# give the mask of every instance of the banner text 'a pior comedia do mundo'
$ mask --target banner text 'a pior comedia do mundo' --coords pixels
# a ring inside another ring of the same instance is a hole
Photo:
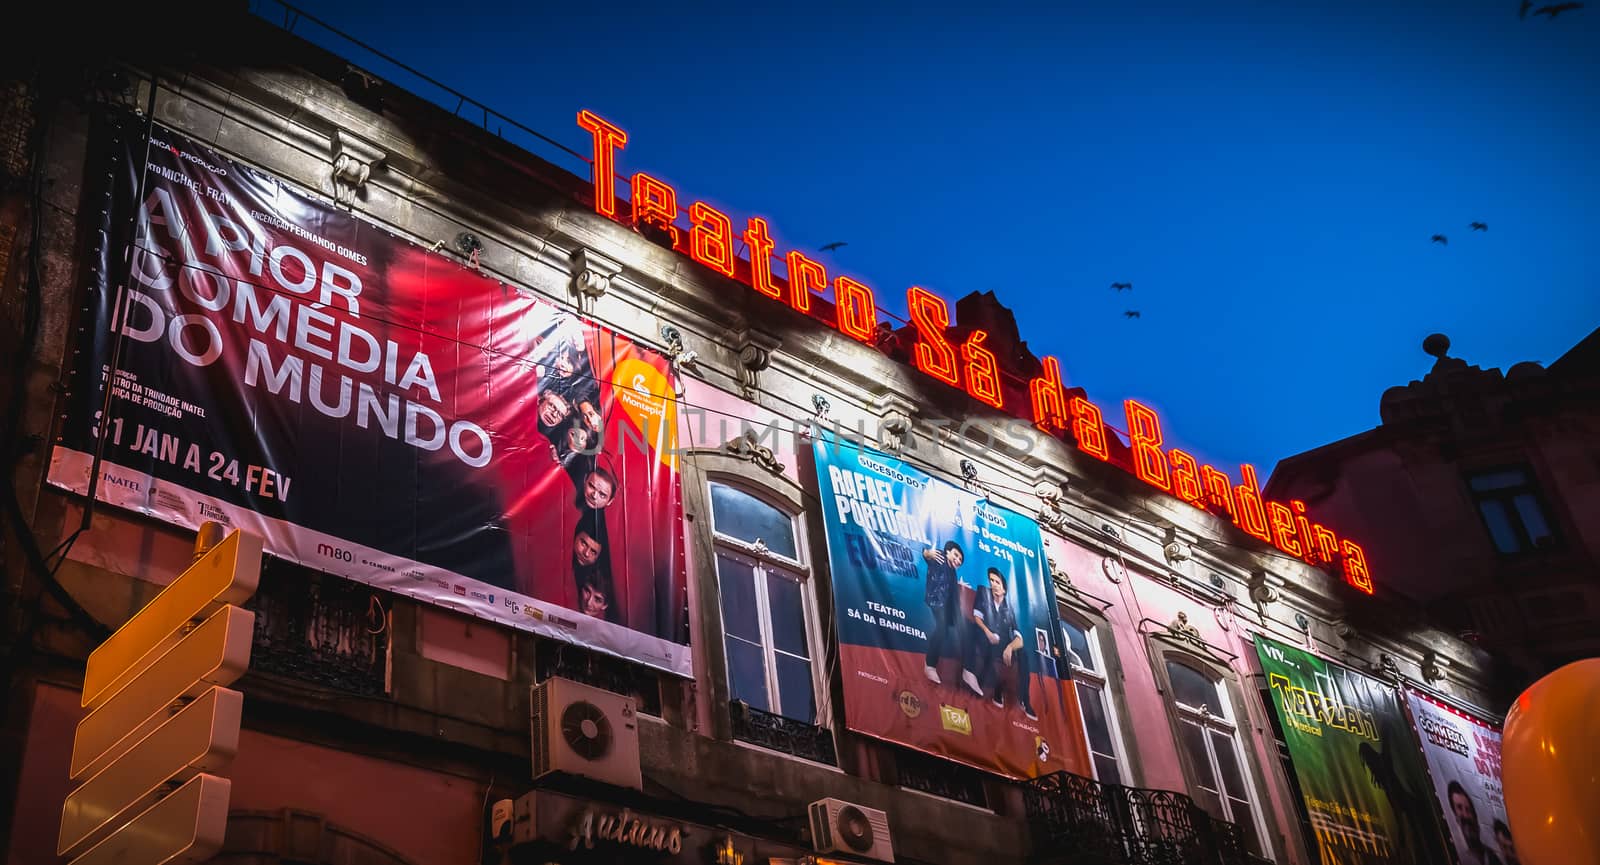
[[[98,498],[187,528],[209,519],[262,534],[269,553],[318,569],[687,675],[691,670],[685,623],[672,374],[659,354],[512,285],[493,280],[175,132],[156,127],[141,201],[134,201],[144,136],[126,131],[105,136],[106,158],[121,166],[111,189],[68,420],[52,459],[51,482],[86,493],[94,448],[105,446]],[[132,243],[132,277],[125,287],[110,277]],[[110,416],[97,423],[106,388],[112,388]],[[124,345],[113,374],[112,353],[119,331]]]

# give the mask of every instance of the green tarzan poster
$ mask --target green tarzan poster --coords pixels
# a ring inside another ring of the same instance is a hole
[[[1257,635],[1256,646],[1299,784],[1314,837],[1307,839],[1314,860],[1325,865],[1371,865],[1378,862],[1417,865],[1447,862],[1433,814],[1430,788],[1396,693],[1391,686],[1293,647]]]

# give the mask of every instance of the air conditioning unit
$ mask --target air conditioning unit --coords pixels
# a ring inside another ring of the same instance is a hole
[[[894,857],[887,815],[883,811],[832,798],[826,798],[809,804],[809,814],[814,849],[820,853],[838,852],[893,863]]]
[[[642,791],[635,699],[563,678],[550,678],[532,688],[531,715],[533,774],[536,779],[552,773],[564,773]]]

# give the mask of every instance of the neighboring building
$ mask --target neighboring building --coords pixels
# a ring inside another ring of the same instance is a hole
[[[1380,402],[1381,424],[1372,430],[1281,460],[1266,486],[1269,496],[1303,500],[1338,526],[1367,540],[1372,566],[1388,574],[1388,585],[1427,606],[1436,623],[1493,651],[1510,665],[1505,683],[1511,696],[1548,670],[1574,660],[1600,655],[1600,332],[1596,330],[1547,367],[1532,361],[1515,364],[1504,374],[1447,355],[1451,342],[1440,333],[1428,337],[1422,348],[1437,359],[1423,379],[1386,390]]]
[[[829,797],[887,813],[887,824],[836,824],[891,846],[899,863],[1101,862],[1312,863],[1331,845],[1434,847],[1427,813],[1403,836],[1371,812],[1359,832],[1315,805],[1291,733],[1337,728],[1362,737],[1361,784],[1413,743],[1331,682],[1265,676],[1257,654],[1288,645],[1348,665],[1391,703],[1402,685],[1494,722],[1485,657],[1466,641],[1427,626],[1344,525],[1294,512],[1160,444],[1159,421],[1132,404],[1133,436],[1118,434],[1050,359],[1032,355],[994,295],[970,295],[955,306],[913,296],[914,326],[879,326],[870,288],[820,275],[802,255],[751,263],[698,203],[690,219],[647,174],[621,180],[609,158],[634,168],[598,117],[562,138],[601,143],[588,158],[464,101],[457,116],[256,17],[212,9],[190,43],[51,48],[52,76],[7,79],[9,143],[0,223],[4,343],[24,350],[0,383],[21,410],[6,413],[6,712],[0,759],[8,864],[53,862],[89,649],[189,565],[194,529],[205,520],[242,526],[267,538],[251,654],[223,863],[588,861],[732,865],[798,861],[834,846],[833,861],[873,862],[886,854],[812,829],[807,806]],[[635,700],[636,718],[586,691],[603,715],[546,728],[534,687],[575,681]],[[495,803],[518,800],[515,839],[489,838]],[[564,736],[575,744],[577,774],[540,774]],[[107,378],[116,386],[103,442],[94,436]],[[91,484],[98,495],[90,530],[78,532]],[[610,723],[612,748],[583,752]],[[137,113],[154,95],[153,135]]]

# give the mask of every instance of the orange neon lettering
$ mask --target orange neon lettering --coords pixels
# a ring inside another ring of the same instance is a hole
[[[962,353],[966,364],[967,392],[975,398],[996,408],[1003,408],[1003,398],[996,354],[982,345],[989,335],[984,330],[975,330],[962,345]]]
[[[802,312],[810,312],[812,292],[822,292],[827,286],[827,275],[824,266],[809,258],[796,249],[787,254],[787,273],[790,291],[789,303],[796,310]]]
[[[1178,449],[1172,449],[1168,453],[1172,468],[1173,491],[1176,496],[1194,506],[1202,507],[1203,496],[1197,460],[1186,452]]]
[[[837,321],[837,327],[842,333],[869,344],[873,341],[877,320],[874,295],[869,287],[848,277],[840,276],[835,279],[834,287]]]
[[[677,216],[676,191],[673,187],[643,172],[636,172],[631,180],[632,200],[631,199],[633,226],[652,225],[668,231],[674,247],[678,245],[679,233],[674,223]]]
[[[1238,508],[1235,514],[1235,522],[1248,533],[1270,543],[1272,539],[1268,525],[1255,468],[1251,465],[1245,464],[1240,466],[1243,483],[1235,487],[1235,496]]]
[[[1072,433],[1079,449],[1100,460],[1107,461],[1110,457],[1100,409],[1084,397],[1074,396],[1069,403],[1069,412],[1072,418]]]
[[[1303,556],[1304,550],[1297,537],[1292,513],[1289,508],[1275,501],[1267,501],[1265,505],[1269,520],[1273,543],[1285,552],[1297,557]]]
[[[690,254],[693,259],[731,277],[734,272],[733,234],[731,220],[726,215],[702,202],[696,201],[689,210],[692,227],[690,233]]]
[[[1302,557],[1310,561],[1315,547],[1315,541],[1311,526],[1306,514],[1306,506],[1304,502],[1299,500],[1291,500],[1290,505],[1295,515],[1296,527],[1297,534],[1303,550]]]
[[[1236,510],[1233,500],[1231,479],[1224,473],[1210,465],[1204,465],[1201,469],[1201,479],[1207,509],[1220,509],[1228,514],[1230,518],[1236,520]]]
[[[1351,585],[1368,594],[1373,594],[1375,590],[1367,564],[1364,551],[1358,544],[1345,539],[1342,543],[1342,548],[1344,555],[1344,577]]]
[[[1338,539],[1334,533],[1319,524],[1313,524],[1312,530],[1315,541],[1315,551],[1318,564],[1334,563],[1338,556]]]
[[[1125,400],[1125,410],[1134,461],[1135,474],[1142,480],[1164,491],[1171,491],[1171,481],[1168,466],[1159,446],[1162,442],[1162,434],[1158,416],[1154,410],[1134,400]]]
[[[1043,373],[1030,381],[1029,388],[1035,426],[1048,433],[1066,429],[1068,421],[1059,361],[1052,355],[1042,359]]]
[[[781,289],[773,282],[771,256],[775,246],[765,220],[758,217],[751,217],[748,221],[748,226],[744,236],[745,241],[749,248],[752,287],[759,292],[774,299],[781,299]]]
[[[943,299],[918,286],[913,286],[908,290],[907,297],[910,318],[919,335],[913,355],[915,364],[922,371],[951,385],[959,385],[956,353],[945,338],[950,319],[948,306]]]
[[[578,125],[592,134],[592,167],[594,194],[594,206],[597,212],[606,217],[614,218],[616,207],[615,184],[615,152],[625,146],[628,139],[624,131],[587,110],[581,110],[576,117]]]

